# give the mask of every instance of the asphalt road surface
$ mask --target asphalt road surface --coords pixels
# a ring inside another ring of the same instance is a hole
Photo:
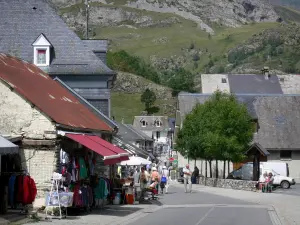
[[[257,205],[247,202],[220,196],[198,192],[188,193],[184,193],[183,188],[173,187],[169,187],[170,194],[165,194],[158,199],[157,204],[161,206],[159,210],[151,212],[136,221],[129,224],[132,225],[242,225],[274,225],[277,223],[272,221],[272,209],[266,206]]]
[[[283,189],[279,188],[274,191],[273,193],[283,194],[287,195],[300,196],[300,184],[295,184],[297,185],[293,185],[288,189]]]

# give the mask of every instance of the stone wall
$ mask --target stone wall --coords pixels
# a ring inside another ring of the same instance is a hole
[[[226,179],[222,179],[210,178],[200,177],[199,180],[199,184],[207,186],[215,187],[232,189],[250,191],[255,191],[256,189],[255,184],[256,186],[256,182],[252,181],[238,180]]]
[[[30,106],[32,105],[15,92],[10,90],[4,83],[0,82],[0,108],[1,106],[0,115],[0,134],[15,135],[21,135],[25,138],[30,139],[38,139],[42,140],[45,139],[55,139],[57,135],[53,134],[48,134],[44,131],[55,131],[55,125],[50,119],[37,109]]]
[[[20,149],[20,153],[22,165],[22,168],[27,170],[31,176],[34,180],[38,189],[37,198],[44,197],[44,189],[49,189],[50,187],[51,178],[53,174],[57,169],[59,153],[58,149],[54,146],[25,146]]]

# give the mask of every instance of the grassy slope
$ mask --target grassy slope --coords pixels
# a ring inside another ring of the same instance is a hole
[[[287,22],[295,22],[300,23],[300,12],[294,9],[282,6],[274,6],[276,13],[281,16],[282,19]]]
[[[117,121],[121,121],[123,117],[125,123],[132,123],[133,121],[133,117],[139,115],[141,115],[141,113],[144,109],[144,105],[142,104],[140,100],[141,96],[141,93],[135,93],[133,94],[116,92],[112,92],[111,95],[111,104],[112,116],[114,116]],[[157,100],[155,105],[159,106],[167,102],[170,103],[171,101],[174,105],[175,101],[173,100]],[[163,111],[161,108],[160,112],[156,113],[158,115],[165,115],[162,111]],[[167,113],[169,114],[165,114],[168,116],[174,117],[174,114],[170,113]]]

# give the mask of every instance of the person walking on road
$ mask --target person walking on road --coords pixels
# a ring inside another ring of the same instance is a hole
[[[192,171],[190,169],[188,163],[185,168],[183,168],[184,177],[184,181],[185,193],[190,192],[191,194],[192,190],[192,184],[191,179]],[[187,185],[189,182],[189,190],[187,189]]]
[[[161,188],[162,190],[161,191],[163,195],[164,189],[165,187],[165,191],[166,195],[168,193],[169,181],[169,172],[166,166],[164,166],[162,167],[161,180]]]

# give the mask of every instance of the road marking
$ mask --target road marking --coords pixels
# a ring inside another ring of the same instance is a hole
[[[199,221],[194,225],[200,225],[206,218],[214,209],[214,207],[212,207]]]
[[[282,225],[282,224],[278,215],[277,216],[277,211],[276,213],[275,209],[269,209],[268,211],[270,218],[271,221],[273,225]]]
[[[163,205],[162,208],[204,208],[202,207],[207,208],[213,207],[218,208],[226,207],[224,208],[248,208],[269,209],[273,209],[269,207],[271,206],[263,205],[250,205],[252,204],[247,205],[229,204],[185,204],[181,205]]]

